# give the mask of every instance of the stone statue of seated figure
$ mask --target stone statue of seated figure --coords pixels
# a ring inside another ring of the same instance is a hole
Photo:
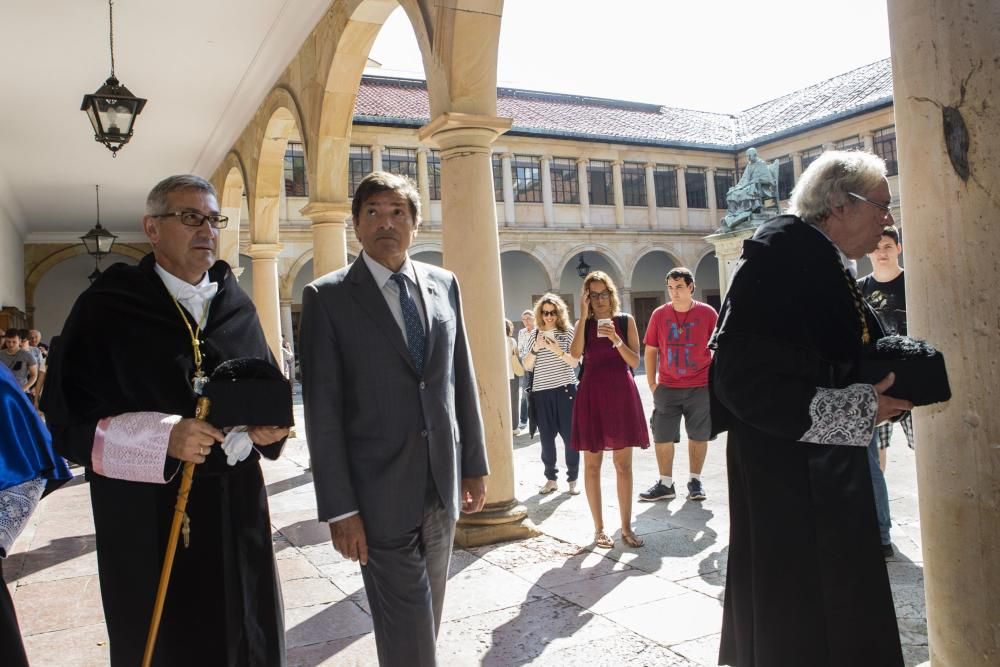
[[[755,148],[749,148],[746,153],[747,165],[739,182],[728,190],[726,197],[728,212],[721,222],[721,230],[731,231],[745,225],[750,221],[754,213],[760,213],[764,200],[776,197],[778,182],[778,159],[769,164],[759,158]]]

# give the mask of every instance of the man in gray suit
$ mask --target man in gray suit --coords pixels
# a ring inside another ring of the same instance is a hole
[[[320,520],[329,522],[333,546],[345,557],[359,561],[372,614],[380,665],[436,665],[435,648],[458,512],[475,513],[483,508],[488,469],[478,394],[463,320],[458,283],[452,272],[408,259],[407,251],[420,224],[420,193],[407,178],[376,171],[360,183],[351,206],[355,232],[365,252],[350,266],[323,276],[304,288],[300,352],[305,418]]]

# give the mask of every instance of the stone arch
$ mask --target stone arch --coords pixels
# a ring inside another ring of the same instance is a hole
[[[34,309],[35,291],[42,278],[55,266],[73,257],[87,253],[86,248],[80,243],[64,247],[49,254],[30,269],[25,279],[25,308],[27,313],[32,313]],[[149,252],[149,248],[144,249],[133,245],[117,243],[113,247],[113,252],[139,261]]]
[[[631,286],[632,279],[639,264],[643,258],[653,253],[665,253],[672,262],[674,266],[683,266],[683,262],[679,259],[678,254],[665,248],[649,246],[645,248],[636,254],[628,263],[627,268],[627,272]]]
[[[297,279],[299,274],[308,263],[313,260],[314,250],[310,248],[294,260],[287,273],[281,281],[281,298],[287,299],[290,298],[294,301],[294,297],[293,288]]]
[[[273,89],[259,112],[261,117],[267,120],[257,146],[258,154],[251,198],[250,231],[251,244],[274,243],[278,242],[279,208],[280,193],[284,182],[284,156],[290,136],[297,130],[301,137],[307,160],[311,150],[297,101],[289,88],[278,86]],[[307,171],[307,178],[313,176]]]
[[[696,297],[708,303],[718,310],[721,305],[720,273],[717,259],[713,249],[707,248],[701,255],[692,270],[695,274],[696,290]]]
[[[320,103],[314,155],[306,154],[307,164],[311,165],[310,175],[316,174],[311,183],[311,199],[315,201],[343,202],[348,200],[348,185],[347,168],[354,108],[363,72],[372,46],[385,21],[397,7],[402,6],[414,30],[427,72],[429,63],[433,63],[428,29],[429,21],[420,3],[410,0],[357,0],[346,3],[341,21],[331,27],[334,37],[326,44],[333,44],[332,49],[320,55],[321,61],[317,68],[320,80],[324,86]],[[327,45],[317,42],[318,49]]]
[[[521,243],[517,242],[508,241],[501,243],[499,250],[501,257],[504,253],[516,251],[530,256],[539,266],[545,274],[548,281],[548,285],[547,289],[551,289],[557,279],[556,272],[562,268],[562,265],[555,266],[545,260],[550,257],[536,247],[524,248]]]
[[[612,277],[620,289],[627,288],[625,284],[626,274],[619,258],[612,248],[604,244],[586,243],[577,245],[562,255],[558,263],[557,268],[560,283],[563,274],[570,263],[575,261],[580,253],[596,253],[608,262],[613,272]],[[560,284],[558,288],[565,293],[565,286]]]
[[[409,255],[418,254],[424,252],[433,252],[442,253],[442,247],[440,241],[420,241],[418,240],[411,245],[407,251]]]
[[[533,304],[533,296],[551,291],[554,284],[551,269],[546,265],[543,255],[536,250],[521,249],[518,244],[509,243],[503,245],[500,250],[500,258],[505,316],[513,322],[517,322],[521,312]],[[540,281],[534,279],[538,276],[542,277]]]
[[[219,204],[223,214],[229,216],[229,222],[226,228],[220,231],[218,257],[228,263],[231,267],[236,268],[239,264],[239,242],[242,212],[247,180],[245,167],[239,154],[235,150],[228,153],[222,165],[222,173],[225,173],[225,178],[218,190],[220,197]]]

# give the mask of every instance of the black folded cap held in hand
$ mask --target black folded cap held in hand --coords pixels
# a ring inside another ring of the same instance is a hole
[[[289,427],[293,425],[291,384],[277,368],[265,360],[254,358],[239,358],[221,363],[212,373],[210,380],[205,387],[203,395],[212,401],[208,420],[219,429],[234,426],[270,426]]]
[[[951,396],[944,359],[942,353],[925,341],[904,336],[888,336],[878,340],[861,361],[859,369],[859,381],[870,384],[877,384],[890,372],[895,373],[895,382],[884,392],[890,396],[911,401],[915,407],[949,400]]]

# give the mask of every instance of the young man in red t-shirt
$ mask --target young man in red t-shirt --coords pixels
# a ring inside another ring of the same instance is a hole
[[[647,380],[654,399],[654,409],[651,422],[660,477],[648,491],[639,494],[639,499],[647,502],[677,497],[672,474],[675,444],[680,438],[680,422],[683,415],[688,436],[690,479],[687,485],[689,500],[704,500],[706,496],[700,478],[706,456],[711,429],[709,401],[708,378],[711,356],[707,344],[716,324],[718,314],[711,306],[694,300],[695,279],[689,268],[673,268],[667,275],[666,284],[670,303],[662,305],[652,313],[645,335],[644,363]]]

